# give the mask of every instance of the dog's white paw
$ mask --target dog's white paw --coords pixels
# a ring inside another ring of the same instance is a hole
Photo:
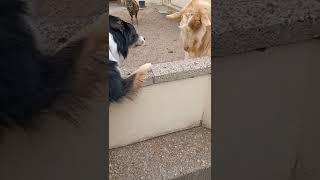
[[[152,64],[151,63],[147,63],[143,65],[138,69],[142,68],[140,69],[144,71],[146,72],[150,71],[152,67]]]
[[[151,71],[151,67],[152,67],[151,63],[147,63],[143,65],[138,68],[133,74],[138,74],[140,76],[144,76],[147,72]]]

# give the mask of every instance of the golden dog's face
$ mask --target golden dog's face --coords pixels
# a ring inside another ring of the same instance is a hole
[[[207,30],[207,26],[211,26],[211,23],[210,18],[208,14],[208,10],[206,4],[202,4],[197,0],[191,0],[185,7],[178,12],[172,14],[167,16],[168,19],[172,19],[181,20],[180,23],[179,27],[181,30],[181,35],[184,48],[185,51],[189,52],[193,52],[201,46],[202,42],[202,40]]]
[[[203,16],[198,12],[190,12],[183,14],[182,20],[181,20],[179,28],[181,29],[181,35],[184,48],[185,51],[189,52],[193,52],[197,49],[199,49],[202,43],[202,39],[206,32],[206,26],[203,25],[201,20],[201,16]]]

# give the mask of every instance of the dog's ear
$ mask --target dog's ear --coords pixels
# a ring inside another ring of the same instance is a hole
[[[201,17],[201,22],[205,27],[210,26],[211,26],[211,22],[210,19],[207,14],[203,15]]]
[[[122,32],[124,29],[123,22],[121,20],[117,20],[113,22],[111,22],[111,26],[112,28],[120,30]]]

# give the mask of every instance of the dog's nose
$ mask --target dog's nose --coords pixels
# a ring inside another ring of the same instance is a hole
[[[184,46],[184,50],[187,51],[188,51],[189,47],[188,46]]]
[[[145,40],[145,37],[142,38]]]

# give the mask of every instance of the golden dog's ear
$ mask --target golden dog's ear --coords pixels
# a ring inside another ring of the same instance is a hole
[[[201,18],[201,22],[205,27],[210,26],[211,26],[211,21],[209,17],[207,16],[209,15],[204,14],[206,15],[202,15]]]

